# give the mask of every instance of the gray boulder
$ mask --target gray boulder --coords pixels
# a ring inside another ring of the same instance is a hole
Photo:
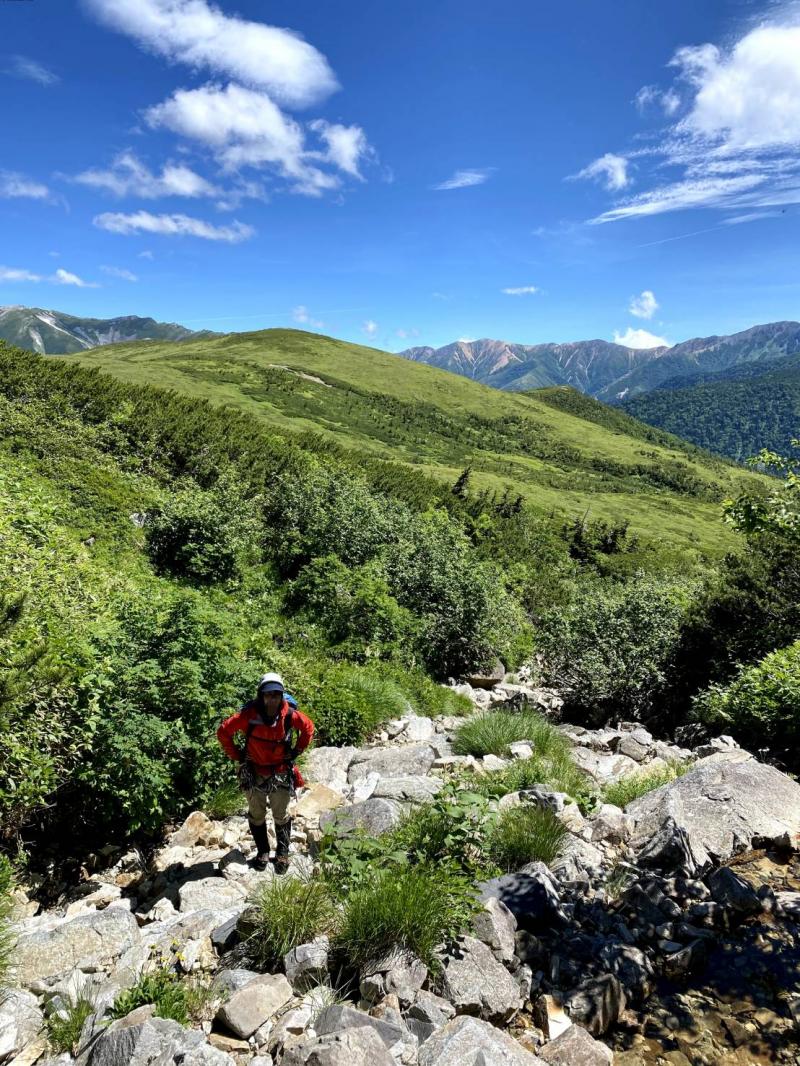
[[[341,791],[347,787],[347,780],[350,764],[360,749],[354,746],[340,747],[321,746],[313,748],[304,755],[304,775],[312,782],[317,782]]]
[[[395,1062],[377,1032],[371,1028],[362,1026],[319,1036],[314,1040],[305,1043],[284,1053],[281,1059],[281,1066],[396,1066]]]
[[[613,1053],[606,1045],[592,1037],[586,1030],[579,1026],[572,1025],[558,1037],[543,1046],[539,1052],[540,1057],[551,1066],[610,1066],[613,1062]]]
[[[397,801],[378,798],[372,798],[322,815],[319,824],[324,831],[335,829],[337,834],[342,835],[362,827],[370,835],[380,835],[392,829],[402,818],[402,807]]]
[[[473,672],[465,678],[466,682],[474,688],[483,689],[492,689],[496,685],[504,681],[506,671],[505,666],[500,659],[496,659],[492,665],[482,670]]]
[[[600,786],[632,773],[638,772],[640,768],[639,763],[624,754],[603,754],[583,745],[572,749],[573,760]]]
[[[604,858],[602,853],[595,845],[576,836],[570,835],[558,857],[551,863],[550,872],[558,881],[565,882],[586,881],[600,872],[603,866]]]
[[[136,920],[129,912],[121,908],[115,907],[69,919],[33,918],[21,923],[18,932],[15,959],[17,984],[37,992],[44,992],[60,980],[80,971],[92,973],[113,971],[118,978],[121,970],[130,970],[132,976],[140,971],[147,959]]]
[[[314,1022],[314,1029],[319,1037],[339,1032],[362,1028],[368,1028],[377,1034],[387,1052],[397,1061],[403,1063],[411,1063],[416,1057],[417,1041],[404,1025],[396,1024],[344,1005],[333,1005],[324,1009]]]
[[[800,785],[773,767],[750,759],[740,762],[731,760],[722,753],[703,760],[681,777],[633,801],[625,809],[635,820],[630,845],[641,860],[654,865],[674,862],[676,848],[684,854],[683,865],[692,873],[708,864],[725,861],[737,851],[748,848],[755,840],[792,845],[796,844],[800,826]]]
[[[182,914],[200,910],[224,911],[235,907],[243,902],[247,892],[238,884],[221,876],[213,876],[197,880],[189,880],[181,886],[178,893],[180,901],[179,909]]]
[[[443,994],[456,1008],[457,1012],[475,1014],[489,1021],[506,1022],[512,1018],[522,1005],[519,986],[505,967],[497,961],[489,947],[475,938],[467,936],[461,938],[450,954],[444,955],[441,981]]]
[[[309,943],[299,945],[284,956],[284,966],[287,978],[295,989],[299,991],[323,983],[327,977],[328,971],[329,941],[328,936],[322,936]]]
[[[13,1057],[36,1038],[43,1024],[43,1016],[35,996],[26,991],[12,990],[6,993],[0,992],[0,1062],[5,1062]]]
[[[413,803],[417,804],[429,802],[436,796],[443,786],[442,778],[419,775],[403,775],[395,777],[382,777],[378,782],[373,793],[373,797],[390,799],[405,803]]]
[[[489,947],[500,962],[509,962],[514,958],[517,923],[514,915],[500,899],[491,896],[484,901],[484,909],[473,918],[473,929],[476,937]]]
[[[235,1061],[231,1056],[208,1045],[202,1032],[185,1028],[175,1021],[153,1017],[130,1025],[127,1017],[100,1031],[78,1058],[75,1066],[162,1066],[183,1063],[202,1064],[202,1066],[235,1066]]]
[[[422,743],[399,746],[370,748],[359,751],[351,762],[348,773],[348,781],[352,784],[357,783],[374,771],[382,777],[395,777],[428,774],[437,755],[430,745]]]
[[[263,975],[249,982],[242,988],[235,992],[221,1005],[215,1018],[237,1036],[246,1040],[262,1025],[273,1017],[292,997],[292,988],[283,973],[274,975]]]
[[[480,884],[480,899],[485,901],[492,897],[501,901],[513,915],[519,927],[532,931],[542,926],[550,927],[555,923],[566,922],[566,916],[561,906],[558,884],[544,863],[531,863],[519,871],[494,878]]]
[[[526,1050],[508,1034],[476,1018],[462,1015],[449,1022],[436,1032],[421,1046],[419,1054],[419,1066],[543,1066],[543,1061]]]
[[[571,1020],[583,1026],[594,1036],[600,1036],[616,1023],[626,1007],[626,998],[620,981],[610,973],[584,981],[565,1001],[565,1009]]]
[[[760,912],[762,908],[762,902],[753,886],[740,877],[729,867],[720,867],[710,874],[707,881],[713,900],[725,907],[727,911],[741,917]]]

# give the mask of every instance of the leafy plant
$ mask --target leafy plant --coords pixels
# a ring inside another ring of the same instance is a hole
[[[378,870],[372,878],[350,892],[345,899],[341,924],[335,936],[335,946],[353,968],[360,969],[379,960],[395,949],[404,950],[414,954],[434,970],[437,965],[435,950],[437,946],[466,928],[476,908],[475,889],[464,875],[448,866],[410,865],[406,867]]]
[[[458,754],[480,757],[489,754],[502,755],[506,753],[510,744],[520,741],[530,741],[536,753],[544,756],[564,747],[566,742],[553,725],[537,712],[525,711],[518,712],[492,711],[470,718],[457,728],[453,743],[453,749]]]
[[[694,699],[693,716],[714,727],[725,727],[746,742],[758,744],[770,743],[794,745],[800,735],[800,640],[788,647],[774,651],[754,666],[742,666],[728,686],[714,685]]]
[[[218,819],[241,813],[247,804],[237,780],[229,780],[210,792],[201,804],[202,811],[211,818]]]
[[[331,933],[337,925],[338,908],[326,880],[319,877],[306,878],[274,878],[257,892],[253,902],[255,929],[248,942],[249,951],[259,967],[270,972],[282,966],[285,955],[300,944],[309,942],[317,936]]]
[[[91,998],[81,995],[69,1001],[63,1009],[52,1013],[46,1017],[46,1029],[49,1043],[56,1053],[62,1053],[66,1052],[72,1055],[77,1055],[81,1033],[86,1020],[93,1012],[95,1008]]]
[[[488,799],[476,792],[453,783],[446,786],[433,801],[417,808],[394,830],[390,837],[392,847],[404,849],[411,861],[434,866],[438,863],[449,863],[466,872],[478,874],[486,870],[485,843],[497,816]]]
[[[623,808],[629,803],[643,795],[673,781],[687,772],[691,767],[691,763],[672,760],[667,763],[626,775],[606,785],[603,790],[603,800],[607,803]]]
[[[526,759],[515,760],[504,769],[492,772],[474,781],[472,787],[482,794],[499,798],[509,793],[523,791],[538,785],[559,792],[564,792],[577,802],[584,812],[594,802],[595,791],[590,778],[574,763],[567,740],[561,736],[563,746],[554,743],[549,752],[542,754],[537,753]]]
[[[135,985],[122,991],[116,998],[110,1013],[114,1019],[122,1018],[138,1007],[148,1004],[154,1004],[154,1014],[158,1017],[171,1019],[185,1025],[199,1018],[209,1001],[210,993],[208,986],[190,977],[181,977],[165,960],[160,959],[155,968],[141,975]]]
[[[501,812],[488,840],[488,853],[501,869],[507,872],[516,870],[530,862],[539,861],[549,865],[559,855],[569,831],[549,808],[526,804]]]

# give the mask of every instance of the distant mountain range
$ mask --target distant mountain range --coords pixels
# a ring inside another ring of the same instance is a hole
[[[459,341],[441,348],[417,347],[401,352],[404,357],[455,372],[500,389],[520,391],[556,385],[568,385],[608,403],[618,403],[651,391],[667,382],[693,375],[719,373],[749,363],[765,364],[800,352],[800,322],[780,322],[756,326],[733,335],[691,339],[675,346],[640,350],[600,340],[581,341],[563,344],[520,345],[496,340]]]
[[[177,324],[160,323],[151,318],[132,316],[125,316],[108,319],[82,318],[56,311],[18,306],[0,307],[0,338],[12,344],[44,354],[62,354],[75,353],[105,344],[139,340],[182,340],[197,336],[208,336],[208,331],[196,332]]]

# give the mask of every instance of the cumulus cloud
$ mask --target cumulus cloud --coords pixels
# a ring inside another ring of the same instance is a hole
[[[42,200],[48,200],[52,197],[50,191],[46,185],[28,178],[17,172],[5,171],[0,171],[0,198],[26,198]]]
[[[628,161],[625,157],[612,153],[606,153],[591,163],[573,177],[577,179],[586,179],[598,181],[610,190],[619,190],[629,185],[631,180],[628,175]]]
[[[58,76],[36,60],[22,55],[12,55],[3,69],[6,74],[23,79],[33,81],[43,86],[50,86],[56,84],[60,80]]]
[[[203,220],[180,214],[153,214],[146,211],[140,211],[130,214],[107,212],[96,216],[93,221],[94,225],[110,232],[126,235],[145,233],[173,236],[190,236],[204,239],[229,243],[238,243],[248,239],[254,235],[255,231],[252,227],[236,221],[227,226],[216,226]]]
[[[452,177],[441,183],[432,187],[436,190],[443,191],[457,189],[475,186],[485,183],[491,175],[493,168],[478,169],[457,170]]]
[[[683,117],[661,133],[659,142],[636,153],[645,164],[649,156],[654,164],[650,189],[620,202],[591,221],[601,223],[687,209],[738,209],[742,218],[758,213],[762,209],[800,203],[800,42],[798,7],[774,7],[775,15],[743,33],[726,48],[710,42],[679,48],[669,62],[676,75],[675,85],[665,91],[646,85],[635,98],[641,111],[656,103],[671,117],[685,104]],[[664,183],[659,177],[664,164],[683,170],[679,179]]]
[[[266,94],[233,84],[224,87],[208,84],[192,90],[179,90],[166,100],[146,110],[145,121],[153,128],[165,128],[185,138],[199,142],[209,147],[222,167],[229,172],[248,166],[273,168],[288,181],[292,191],[319,197],[324,191],[338,188],[342,182],[337,175],[321,168],[318,163],[328,163],[349,174],[360,178],[359,164],[372,154],[363,130],[356,126],[346,127],[316,120],[309,126],[323,140],[325,151],[310,151],[306,145],[306,132],[299,123],[285,114]]]
[[[324,328],[325,324],[322,320],[316,319],[311,315],[308,309],[305,305],[298,305],[293,309],[292,316],[295,322],[302,325],[306,325],[316,329]]]
[[[504,288],[500,291],[505,295],[517,296],[533,294],[539,292],[539,288],[532,285],[526,285],[528,286],[510,287]]]
[[[655,335],[644,329],[635,329],[629,326],[623,335],[615,330],[613,339],[615,343],[633,349],[649,349],[657,347],[670,347],[670,342],[664,338]]]
[[[85,281],[77,275],[62,268],[58,268],[52,276],[50,280],[62,285],[68,285],[83,288],[94,288],[99,287],[97,283],[89,282]]]
[[[13,282],[39,282],[43,280],[42,276],[34,273],[25,269],[11,268],[0,265],[0,281]]]
[[[325,57],[298,34],[286,29],[229,15],[207,0],[83,0],[87,7],[106,25],[133,38],[146,50],[196,70],[207,70],[264,90],[288,106],[303,107],[325,98],[338,88],[337,80]]]
[[[651,319],[659,306],[654,294],[651,290],[643,290],[640,295],[631,298],[628,310],[633,316],[644,319]]]
[[[137,275],[126,269],[113,266],[104,265],[100,268],[106,275],[130,282],[138,282],[139,279]]]
[[[372,320],[366,320],[362,326],[362,331],[370,338],[374,337],[378,331],[378,324]]]
[[[107,169],[92,168],[77,175],[74,180],[81,184],[107,191],[119,197],[134,196],[146,199],[153,199],[169,196],[196,198],[220,195],[220,189],[182,163],[167,163],[158,175],[154,173],[129,150],[118,154]]]

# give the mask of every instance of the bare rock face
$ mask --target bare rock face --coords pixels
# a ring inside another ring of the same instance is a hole
[[[422,1044],[419,1055],[419,1066],[510,1066],[544,1066],[543,1060],[527,1051],[507,1033],[485,1022],[473,1017],[462,1015],[447,1023]]]
[[[701,761],[683,776],[635,800],[626,807],[626,813],[633,817],[635,826],[629,843],[641,862],[656,866],[673,867],[678,864],[693,873],[712,862],[724,862],[738,851],[749,848],[755,840],[796,845],[800,831],[800,785],[773,767],[748,758],[743,761],[713,755]]]
[[[489,947],[475,938],[467,936],[462,938],[454,952],[443,959],[442,985],[444,995],[455,1007],[457,1011],[479,1015],[483,1018],[500,1023],[510,1020],[522,1005],[519,986],[505,967],[497,961]]]

